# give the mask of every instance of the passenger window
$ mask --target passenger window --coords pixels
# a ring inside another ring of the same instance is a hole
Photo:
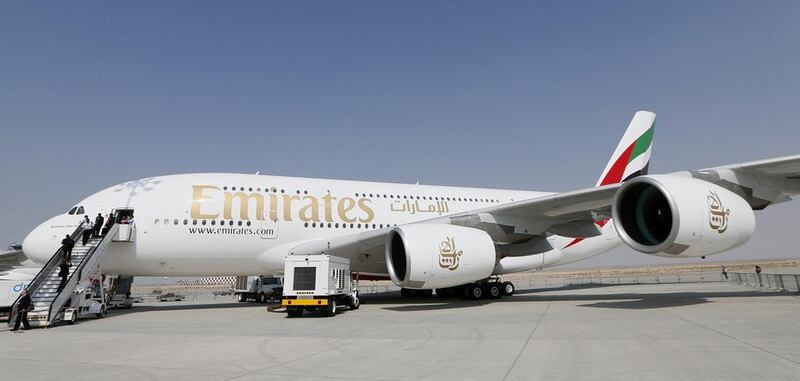
[[[188,220],[186,219],[183,220],[183,225],[188,225]]]
[[[178,225],[179,224],[179,220],[178,219],[174,219],[173,222],[174,225]]]
[[[211,225],[216,225],[216,220],[211,220]]]
[[[192,223],[193,225],[197,225],[197,220],[192,220]]]
[[[155,225],[158,225],[160,220],[159,219],[155,219],[154,222]]]

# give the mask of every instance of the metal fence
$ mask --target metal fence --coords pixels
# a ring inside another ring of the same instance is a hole
[[[518,289],[554,288],[578,285],[590,285],[594,284],[617,285],[646,284],[698,283],[721,282],[725,280],[723,276],[718,272],[696,272],[694,273],[668,274],[636,275],[602,276],[574,277],[531,277],[527,279],[513,279],[512,281]]]
[[[733,283],[753,287],[760,287],[777,290],[783,292],[792,292],[800,294],[800,274],[778,274],[734,273],[729,273],[729,281]]]
[[[605,276],[573,277],[551,277],[531,276],[527,278],[516,278],[508,279],[519,289],[541,289],[585,285],[617,285],[658,284],[727,282],[752,287],[759,287],[800,294],[800,274],[762,274],[729,272],[727,279],[719,272],[701,272],[674,274]],[[221,295],[201,290],[193,290],[188,288],[184,290],[170,290],[184,296],[183,301],[201,302],[206,301],[238,301],[237,295]],[[362,285],[358,286],[361,294],[387,295],[391,292],[399,292],[400,288],[394,285]],[[140,297],[146,302],[156,302],[159,295],[150,293],[134,293],[134,296]]]

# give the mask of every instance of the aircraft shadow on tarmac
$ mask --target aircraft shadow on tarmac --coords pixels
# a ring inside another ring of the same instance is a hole
[[[767,290],[737,291],[733,289],[729,292],[687,292],[683,291],[677,292],[650,293],[644,292],[639,293],[573,294],[541,294],[548,291],[560,291],[607,287],[616,285],[575,285],[563,287],[540,289],[517,290],[514,296],[500,299],[464,300],[454,298],[450,299],[436,297],[409,299],[399,298],[399,292],[392,293],[378,297],[364,298],[365,303],[398,304],[398,306],[382,307],[387,310],[403,312],[477,307],[492,303],[542,302],[561,301],[582,301],[593,302],[577,305],[581,307],[628,309],[653,309],[694,305],[714,302],[708,298],[755,297],[782,295],[779,291]]]

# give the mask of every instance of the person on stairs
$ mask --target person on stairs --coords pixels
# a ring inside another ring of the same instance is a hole
[[[27,318],[28,311],[30,311],[33,306],[31,298],[27,290],[23,289],[21,292],[21,297],[17,306],[17,312],[16,321],[12,330],[12,332],[23,332],[19,330],[21,322],[25,330],[30,330],[31,327]]]
[[[102,230],[102,235],[105,236],[110,230],[114,224],[114,218],[113,213],[110,213],[107,218],[106,221],[105,225]]]
[[[64,253],[64,259],[67,263],[71,265],[71,257],[73,248],[75,244],[75,241],[71,238],[69,234],[67,234],[65,238],[61,241],[63,253]]]
[[[57,291],[57,293],[60,293],[63,289],[66,284],[68,276],[69,276],[69,269],[70,267],[65,260],[62,260],[59,266],[60,269],[58,274],[61,278]]]
[[[93,227],[92,224],[89,219],[88,215],[84,215],[84,221],[82,222],[81,227],[83,229],[82,236],[82,245],[85,246],[90,238],[93,231]]]
[[[104,222],[104,218],[101,213],[98,213],[97,217],[95,218],[95,222],[93,227],[93,236],[98,237],[100,236],[100,232]]]

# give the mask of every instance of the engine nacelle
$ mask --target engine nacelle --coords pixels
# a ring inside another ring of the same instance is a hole
[[[482,230],[445,224],[415,224],[396,227],[388,234],[385,251],[388,271],[393,282],[400,287],[418,289],[429,289],[451,287],[486,278],[491,275],[496,263],[496,253],[494,243],[490,236]]]
[[[618,234],[629,247],[647,254],[668,257],[697,257],[717,253],[743,244],[748,241],[754,231],[755,217],[751,206],[740,196],[715,184],[697,179],[672,175],[654,175],[637,177],[623,184],[615,195],[612,206],[612,214]]]

